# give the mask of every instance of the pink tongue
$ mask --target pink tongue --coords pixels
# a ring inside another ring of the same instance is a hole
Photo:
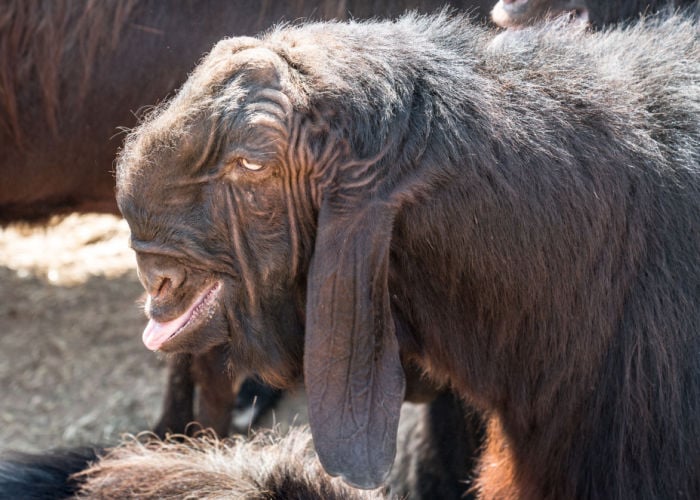
[[[181,316],[165,323],[160,323],[152,319],[149,320],[149,322],[144,330],[142,337],[143,342],[147,348],[153,351],[157,350],[176,332],[186,323],[189,318],[191,310],[188,310]]]

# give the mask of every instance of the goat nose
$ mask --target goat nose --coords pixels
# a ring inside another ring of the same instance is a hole
[[[184,282],[186,277],[184,268],[175,264],[166,264],[151,256],[141,258],[137,257],[137,270],[140,281],[147,292],[152,298],[156,298],[162,293],[166,293],[178,288]]]
[[[144,285],[149,295],[154,298],[158,297],[161,293],[165,293],[179,287],[183,283],[182,273],[175,270],[157,270],[148,272]]]

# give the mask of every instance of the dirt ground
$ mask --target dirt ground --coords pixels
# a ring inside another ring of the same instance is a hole
[[[150,352],[141,344],[141,332],[145,324],[141,303],[143,292],[135,274],[135,260],[127,245],[128,229],[124,221],[112,216],[96,215],[73,215],[42,228],[12,227],[0,230],[0,418],[0,451],[8,449],[34,451],[60,446],[114,442],[123,434],[150,429],[158,418],[164,390],[165,359]],[[302,392],[290,395],[262,424],[305,420]]]

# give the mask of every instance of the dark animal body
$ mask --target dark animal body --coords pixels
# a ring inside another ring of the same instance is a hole
[[[491,34],[458,18],[440,16],[387,23],[316,24],[275,30],[261,39],[241,38],[220,42],[175,98],[130,135],[118,164],[119,205],[131,228],[153,325],[170,325],[194,306],[201,311],[174,332],[165,326],[148,340],[153,349],[197,352],[227,338],[232,359],[280,385],[304,371],[314,443],[326,470],[358,486],[371,487],[383,482],[394,456],[397,420],[404,389],[402,358],[420,365],[436,382],[447,384],[484,412],[490,423],[476,487],[487,498],[624,498],[697,497],[700,493],[700,366],[699,241],[700,177],[700,48],[697,24],[679,17],[597,35],[538,29],[498,47],[490,46]]]
[[[697,9],[700,4],[697,0],[499,0],[492,10],[492,18],[495,23],[504,27],[520,27],[529,25],[564,14],[570,14],[575,18],[589,23],[597,29],[613,23],[638,20],[640,16],[653,14],[663,10],[668,11],[675,9]]]
[[[11,0],[4,3],[0,26],[0,163],[3,180],[0,184],[0,225],[18,221],[37,221],[55,214],[76,211],[117,212],[114,191],[113,161],[122,139],[119,128],[136,124],[136,112],[165,98],[180,85],[199,58],[224,36],[251,34],[280,21],[304,17],[337,18],[395,15],[406,9],[430,10],[443,3],[438,1],[410,0],[378,3],[358,0],[340,2],[322,1],[269,2],[204,0],[180,2],[176,8],[156,1],[133,0],[94,2],[69,1]],[[167,396],[157,432],[185,432],[185,425],[196,417],[225,436],[236,395],[231,389],[241,383],[221,365],[210,361],[221,356],[214,352],[193,361],[189,356],[171,361]],[[490,7],[490,0],[451,1],[452,5],[485,17]],[[204,388],[198,411],[193,413],[193,392],[196,386]],[[256,387],[256,394],[267,394],[265,387]],[[266,401],[273,404],[274,392]],[[260,397],[257,406],[264,406]]]
[[[694,498],[700,496],[700,361],[700,261],[700,171],[700,47],[697,23],[677,17],[599,34],[534,29],[513,44],[490,45],[492,33],[445,15],[383,23],[314,24],[275,30],[261,38],[235,38],[218,43],[171,103],[157,111],[129,137],[118,164],[118,203],[130,226],[151,320],[147,342],[154,350],[198,352],[226,339],[233,362],[281,385],[304,371],[314,445],[326,470],[364,488],[382,483],[391,465],[404,382],[402,360],[410,360],[479,408],[488,418],[487,441],[476,486],[485,498]]]

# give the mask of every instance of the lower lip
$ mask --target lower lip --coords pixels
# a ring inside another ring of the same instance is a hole
[[[212,317],[216,303],[216,299],[220,291],[222,286],[221,282],[217,282],[214,286],[201,296],[190,308],[188,312],[186,312],[187,318],[180,327],[165,339],[158,339],[157,329],[167,328],[166,324],[178,321],[177,319],[172,320],[164,324],[160,324],[152,319],[144,331],[143,342],[151,350],[159,350],[166,344],[174,339],[184,331],[190,328],[191,325],[204,317],[203,324],[207,322]]]

